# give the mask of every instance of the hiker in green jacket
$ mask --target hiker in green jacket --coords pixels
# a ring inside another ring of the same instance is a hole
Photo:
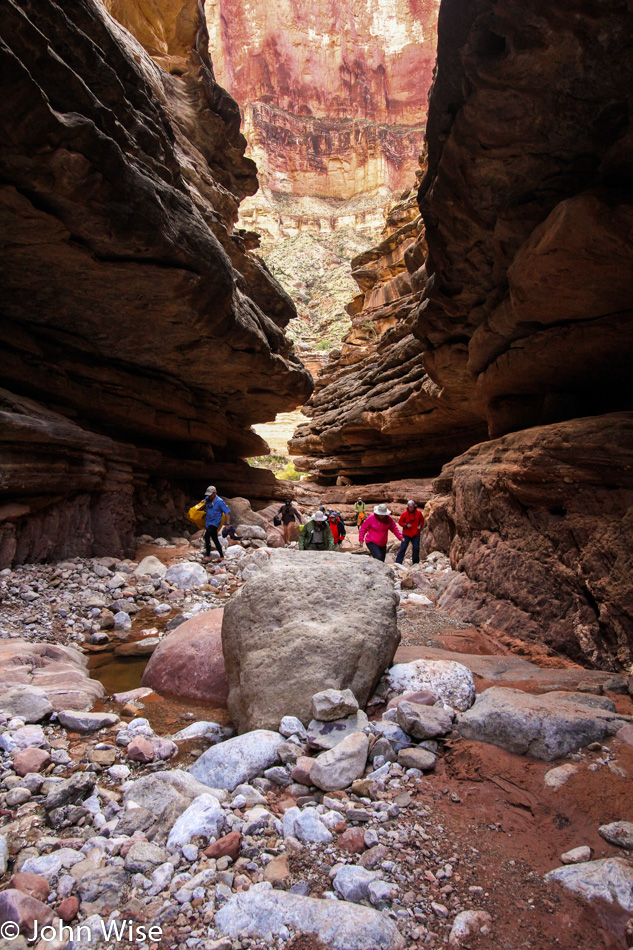
[[[319,509],[313,516],[304,526],[300,533],[299,546],[300,550],[334,550],[334,539],[328,521],[326,514]]]

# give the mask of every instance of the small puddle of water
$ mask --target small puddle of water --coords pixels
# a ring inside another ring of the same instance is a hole
[[[156,617],[151,611],[144,609],[134,616],[129,636],[125,640],[113,639],[112,649],[98,653],[87,653],[89,675],[103,684],[108,696],[140,687],[142,677],[150,656],[127,657],[113,654],[113,648],[122,644],[141,641],[146,638],[139,635],[142,630],[152,628],[162,631],[170,618]],[[227,710],[213,706],[185,697],[154,693],[139,703],[139,715],[147,718],[155,732],[160,735],[171,734],[193,722],[202,720],[211,721],[226,725],[231,721]],[[95,705],[94,710],[106,710],[120,713],[121,705],[105,699]]]

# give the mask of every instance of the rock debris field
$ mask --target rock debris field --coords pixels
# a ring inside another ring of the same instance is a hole
[[[383,566],[353,550],[328,554],[269,548],[262,537],[226,548],[224,560],[202,565],[199,550],[185,539],[141,539],[137,561],[101,557],[1,571],[0,710],[0,924],[16,928],[2,933],[0,949],[95,947],[114,942],[147,950],[183,946],[208,950],[373,950],[432,947],[618,948],[633,945],[633,795],[633,709],[630,677],[550,661],[546,669],[517,655],[487,632],[453,621],[433,606],[452,571],[446,558],[434,552],[420,566]],[[173,687],[160,694],[144,681],[116,691],[99,680],[103,660],[124,666],[153,656],[145,674]],[[184,687],[171,654],[184,651],[190,674]],[[202,678],[192,674],[193,651],[199,650]],[[275,671],[257,673],[257,658]]]

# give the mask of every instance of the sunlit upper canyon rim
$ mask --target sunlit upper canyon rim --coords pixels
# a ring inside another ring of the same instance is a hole
[[[163,935],[140,949],[241,950],[424,950],[428,948],[623,950],[633,946],[633,424],[633,11],[629,0],[277,0],[0,0],[0,534],[0,941],[24,950],[34,926],[89,922],[95,948],[101,923],[156,925]],[[72,950],[61,938],[35,950]]]

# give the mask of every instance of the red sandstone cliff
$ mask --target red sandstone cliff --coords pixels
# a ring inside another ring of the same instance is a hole
[[[263,193],[245,204],[242,215],[256,227],[284,233],[284,228],[319,227],[329,230],[341,216],[357,227],[375,227],[376,222],[366,208],[339,205],[342,199],[358,199],[359,194],[376,192],[375,207],[384,207],[390,191],[400,191],[412,181],[422,144],[428,94],[434,61],[438,0],[318,0],[307,5],[288,0],[273,4],[257,0],[218,0],[206,6],[215,76],[241,104],[251,154],[258,166]],[[306,199],[317,198],[339,201],[326,208],[313,206]],[[293,208],[283,200],[293,196]]]

